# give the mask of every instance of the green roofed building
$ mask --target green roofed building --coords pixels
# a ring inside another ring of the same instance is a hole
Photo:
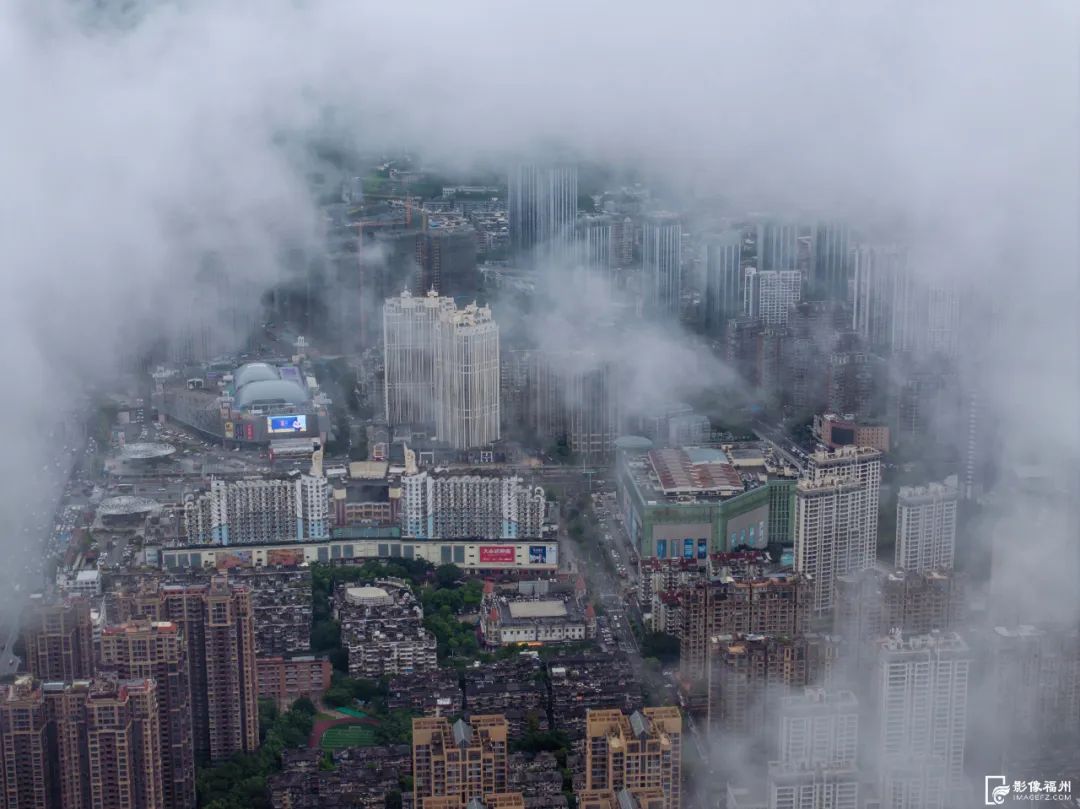
[[[617,480],[620,507],[628,531],[642,557],[700,559],[703,563],[709,553],[730,552],[739,548],[763,548],[768,544],[791,542],[795,475],[769,467],[759,455],[758,462],[748,461],[744,451],[734,460],[725,450],[703,447],[619,452]]]

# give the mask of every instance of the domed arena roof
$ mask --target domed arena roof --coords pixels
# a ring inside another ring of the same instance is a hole
[[[297,406],[301,406],[307,404],[309,400],[306,390],[295,382],[279,379],[253,381],[237,389],[234,399],[234,406],[238,409],[244,409],[260,404],[277,404],[281,403]]]
[[[266,363],[257,362],[246,364],[237,369],[234,374],[234,387],[237,391],[242,387],[252,382],[263,381],[276,380],[280,378],[280,374],[276,368]]]

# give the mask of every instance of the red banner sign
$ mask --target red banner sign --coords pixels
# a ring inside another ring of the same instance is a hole
[[[480,562],[503,563],[514,563],[516,555],[516,548],[513,546],[482,546],[479,551]]]

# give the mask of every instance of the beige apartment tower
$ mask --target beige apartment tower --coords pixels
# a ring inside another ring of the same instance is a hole
[[[471,801],[504,794],[507,786],[508,725],[504,715],[476,715],[468,723],[460,719],[452,724],[445,717],[426,717],[413,719],[413,757],[414,805],[420,809],[434,809],[452,806],[465,808]]]
[[[660,790],[664,795],[663,809],[678,809],[681,805],[681,752],[682,718],[678,708],[672,707],[643,708],[627,716],[619,710],[588,710],[586,720],[586,791]]]

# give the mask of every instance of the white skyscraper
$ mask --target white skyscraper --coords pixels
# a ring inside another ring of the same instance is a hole
[[[500,397],[499,331],[489,308],[470,304],[463,309],[443,311],[435,327],[435,358],[436,432],[438,439],[458,449],[487,446],[500,439]]]
[[[779,745],[779,760],[769,763],[768,809],[818,809],[825,806],[834,809],[855,809],[859,806],[858,735],[859,716],[857,699],[850,691],[831,692],[816,688],[807,688],[803,695],[785,697],[780,700],[781,723]]]
[[[897,633],[880,642],[875,684],[878,725],[877,761],[880,775],[881,809],[948,809],[969,803],[956,801],[955,796],[963,787],[963,765],[967,723],[968,681],[970,654],[965,642],[953,632],[903,638]]]
[[[860,245],[852,250],[853,279],[852,296],[852,328],[870,351],[884,353],[892,350],[893,307],[898,285],[906,270],[906,252],[897,246],[882,246]]]
[[[659,213],[649,217],[643,225],[642,242],[644,292],[647,296],[646,305],[651,305],[656,311],[678,315],[682,288],[682,229],[677,217],[671,214]]]
[[[535,250],[542,257],[559,258],[569,256],[573,241],[578,199],[578,173],[576,167],[559,167],[521,164],[514,167],[508,176],[508,208],[511,243],[514,250],[520,257]]]
[[[744,301],[743,311],[746,316],[760,319],[766,325],[786,325],[789,310],[801,301],[802,275],[798,270],[764,271],[753,268],[746,268],[743,283]]]
[[[391,425],[434,425],[436,420],[435,397],[435,325],[443,313],[455,311],[453,298],[437,296],[433,291],[423,297],[414,297],[406,290],[401,296],[386,300],[383,310],[384,362],[384,398],[387,423]]]
[[[830,452],[816,452],[809,457],[805,476],[812,481],[853,478],[867,485],[860,515],[871,544],[876,543],[878,526],[878,514],[881,480],[881,451],[868,447],[842,446]]]
[[[814,591],[813,610],[820,615],[832,610],[835,577],[871,567],[875,561],[881,474],[881,452],[870,448],[842,447],[834,452],[819,452],[811,456],[803,478],[796,487],[795,564],[798,571],[812,576]]]
[[[744,237],[740,230],[731,230],[706,240],[705,316],[706,326],[710,334],[723,335],[727,321],[740,316],[743,304],[743,275],[741,261]]]
[[[614,238],[615,230],[611,216],[586,216],[579,219],[577,226],[577,237],[578,259],[582,265],[601,271],[609,270],[617,265],[617,251]]]
[[[770,218],[757,223],[756,235],[757,267],[764,270],[792,270],[799,269],[800,257],[800,235],[803,229],[796,222]]]
[[[951,476],[943,482],[915,487],[901,487],[898,494],[895,566],[913,572],[952,568],[954,559],[958,495],[957,476]]]
[[[867,532],[862,514],[866,485],[853,478],[837,478],[818,481],[800,480],[796,487],[795,536],[795,570],[812,578],[812,611],[818,615],[825,615],[832,611],[835,581],[838,576],[867,568],[874,563],[874,537]]]

